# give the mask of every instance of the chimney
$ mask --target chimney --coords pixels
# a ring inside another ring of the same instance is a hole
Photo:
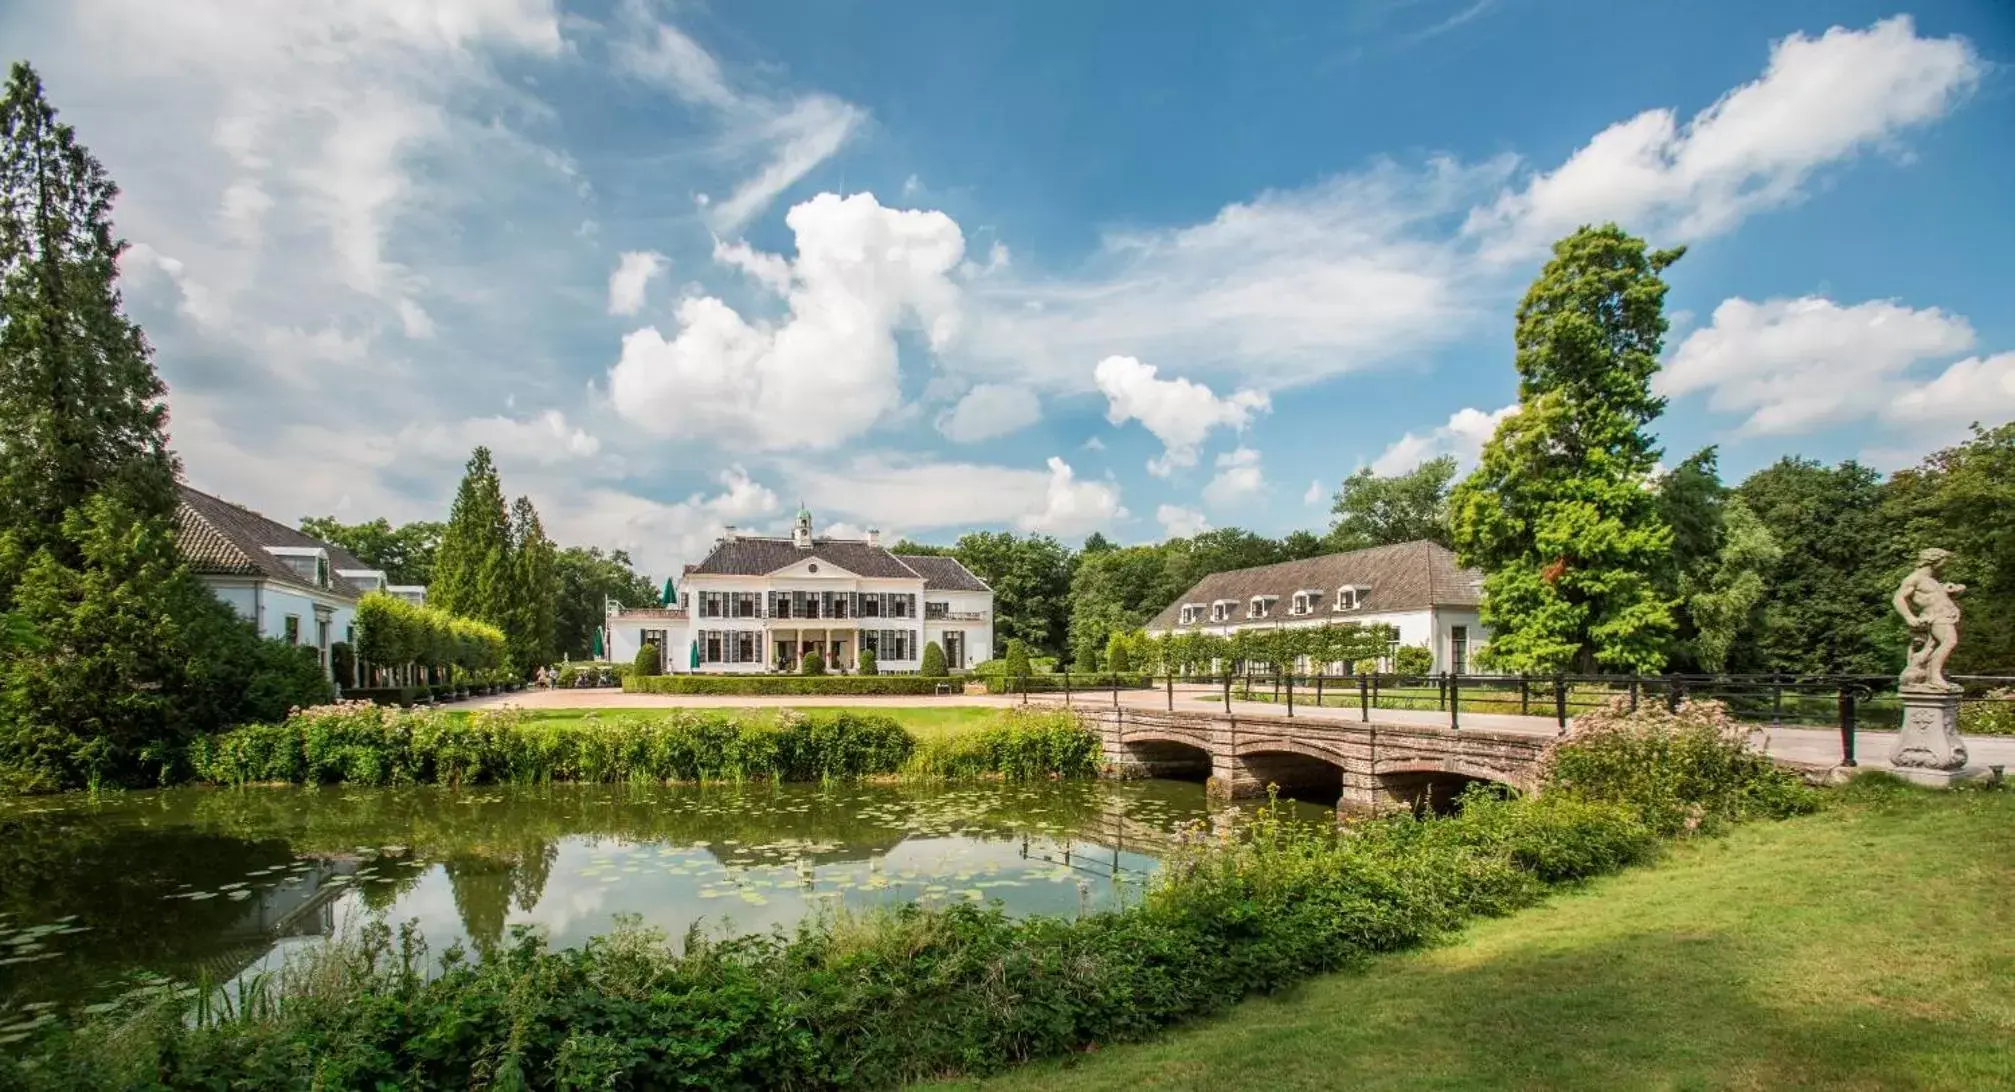
[[[738,536],[736,525],[726,525],[724,529],[723,540],[731,542],[736,540]]]
[[[866,533],[867,537],[867,544],[872,547],[879,547],[880,543],[880,532],[878,528],[869,528]]]

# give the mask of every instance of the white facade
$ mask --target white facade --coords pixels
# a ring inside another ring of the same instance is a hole
[[[325,669],[330,667],[330,647],[337,642],[354,643],[355,611],[357,600],[331,590],[312,590],[255,576],[198,574],[198,578],[242,617],[252,622],[261,636],[315,648]]]
[[[672,673],[755,674],[799,671],[804,655],[817,650],[830,673],[857,673],[862,649],[874,649],[878,672],[907,673],[920,670],[926,641],[942,646],[948,667],[956,672],[991,657],[993,644],[993,592],[939,587],[870,540],[811,540],[808,515],[800,514],[800,530],[785,553],[779,540],[724,538],[706,562],[687,573],[675,606],[627,609],[611,603],[605,622],[605,655],[614,662],[631,662],[647,642],[663,648],[662,670]],[[865,575],[843,565],[838,557],[875,561],[884,570],[910,572],[907,576]],[[770,557],[785,562],[765,573],[749,574],[703,570],[767,564]],[[715,560],[735,556],[733,565]],[[965,581],[979,584],[961,568]]]

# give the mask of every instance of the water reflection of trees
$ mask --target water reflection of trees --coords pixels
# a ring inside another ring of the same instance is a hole
[[[1026,785],[717,786],[701,787],[561,785],[452,790],[439,787],[205,790],[126,794],[101,805],[72,801],[39,810],[0,810],[0,911],[14,927],[75,914],[92,932],[62,939],[63,957],[0,969],[0,1002],[50,991],[58,977],[91,984],[136,965],[185,975],[201,968],[219,975],[263,952],[273,936],[326,932],[329,900],[350,889],[370,911],[389,912],[439,863],[472,946],[484,951],[502,940],[511,911],[530,912],[544,895],[564,839],[701,846],[729,869],[801,860],[824,865],[884,856],[909,837],[946,835],[1007,840],[1029,835],[1157,852],[1173,819],[1201,803],[1192,785],[1169,791],[1094,783],[1043,783]],[[319,888],[325,871],[349,874],[350,884]],[[201,900],[166,897],[184,886],[213,894]],[[297,857],[321,859],[308,873]],[[220,889],[244,884],[239,900]]]
[[[183,887],[212,893],[225,884],[244,881],[248,873],[292,863],[287,842],[275,837],[248,839],[190,826],[139,826],[95,810],[81,809],[60,814],[0,818],[0,911],[10,929],[71,918],[80,932],[51,936],[41,941],[56,957],[0,967],[0,1005],[37,998],[70,996],[80,984],[94,983],[138,964],[184,973],[201,968],[243,946],[247,938],[236,925],[248,915],[247,901],[216,893],[206,899],[166,898]]]

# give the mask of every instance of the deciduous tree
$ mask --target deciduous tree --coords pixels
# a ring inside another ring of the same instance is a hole
[[[1519,671],[1556,671],[1570,668],[1655,671],[1664,665],[1673,628],[1671,599],[1659,589],[1656,574],[1673,539],[1649,487],[1659,453],[1646,429],[1664,407],[1650,389],[1667,325],[1662,309],[1667,287],[1660,275],[1683,251],[1649,251],[1643,242],[1609,225],[1581,229],[1555,245],[1552,258],[1522,301],[1517,314],[1516,357],[1520,410],[1505,420],[1484,448],[1478,469],[1456,489],[1450,503],[1453,541],[1464,562],[1486,572],[1483,620],[1493,633],[1486,655],[1498,667]]]
[[[1345,479],[1333,502],[1334,521],[1325,542],[1331,551],[1345,551],[1428,539],[1445,546],[1449,544],[1447,501],[1458,464],[1452,455],[1426,460],[1407,473],[1382,477],[1366,466]]]

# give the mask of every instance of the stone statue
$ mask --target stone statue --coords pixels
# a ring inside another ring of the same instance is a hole
[[[1963,585],[1942,582],[1942,570],[1951,555],[1947,550],[1932,548],[1921,551],[1917,566],[1902,582],[1892,601],[1913,634],[1908,660],[1898,680],[1904,715],[1889,761],[1898,774],[1923,783],[1943,785],[1962,774],[1969,754],[1957,729],[1961,687],[1947,680],[1943,670],[1958,640],[1961,613],[1953,597],[1966,591]]]
[[[1944,667],[1958,641],[1961,612],[1953,597],[1966,591],[1963,585],[1945,583],[1940,579],[1944,565],[1952,555],[1944,549],[1932,548],[1921,551],[1918,566],[1903,580],[1892,601],[1913,634],[1907,665],[1898,680],[1902,689],[1957,693],[1961,688],[1945,679]]]

